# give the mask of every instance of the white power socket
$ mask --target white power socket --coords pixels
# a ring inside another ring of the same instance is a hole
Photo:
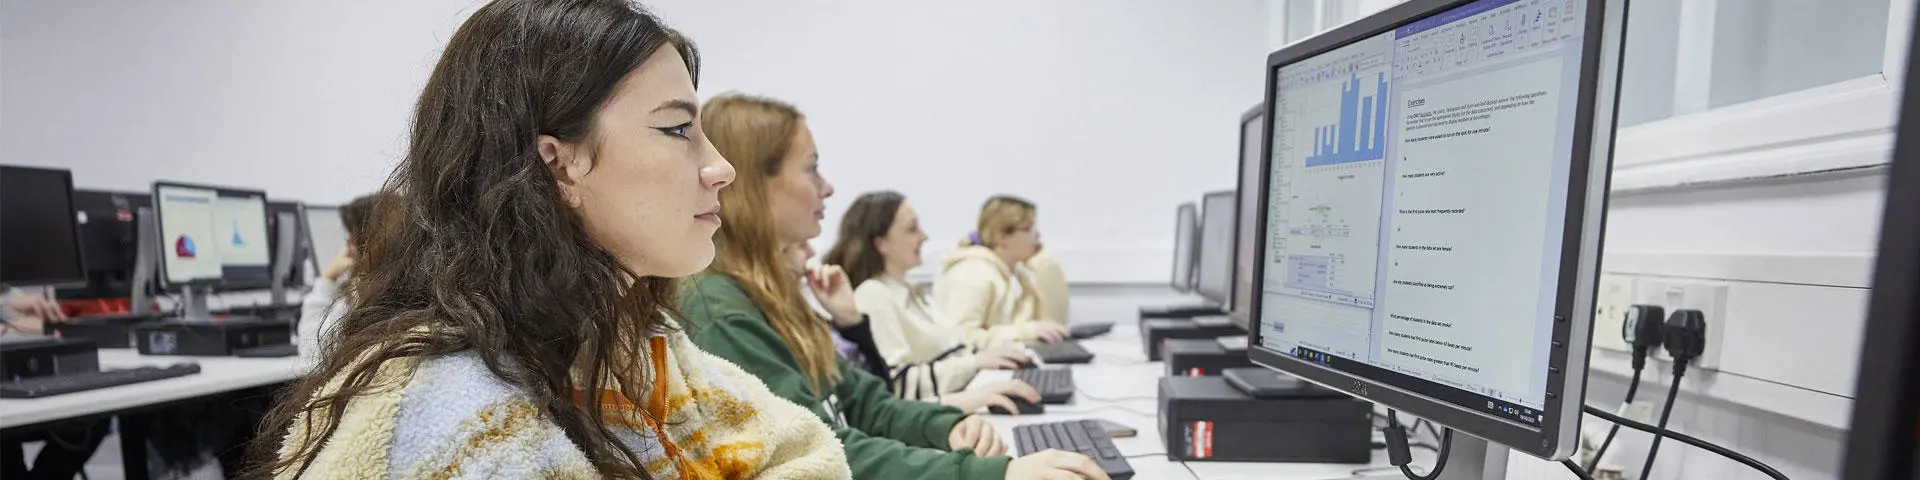
[[[1632,349],[1625,342],[1621,335],[1625,313],[1635,302],[1636,281],[1632,276],[1603,273],[1600,277],[1596,293],[1592,332],[1592,347],[1625,353],[1629,353]]]
[[[1729,284],[1723,282],[1652,277],[1643,277],[1637,280],[1637,303],[1663,306],[1669,316],[1677,310],[1692,309],[1701,311],[1706,321],[1706,345],[1703,353],[1693,363],[1693,367],[1717,371],[1719,366],[1721,347],[1729,326],[1725,320]],[[1671,357],[1662,349],[1656,349],[1654,358],[1671,361]]]

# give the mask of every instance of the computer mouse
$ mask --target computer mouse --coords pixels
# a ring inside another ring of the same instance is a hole
[[[1044,405],[1034,402],[1028,402],[1020,398],[1010,398],[1016,407],[1019,414],[1024,415],[1039,414],[1044,413]],[[997,405],[989,406],[989,413],[994,414],[1004,415],[1011,414],[1007,410]]]

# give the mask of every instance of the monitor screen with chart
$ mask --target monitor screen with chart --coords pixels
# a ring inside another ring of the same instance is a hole
[[[1599,79],[1615,62],[1601,60],[1602,3],[1571,0],[1480,0],[1476,1],[1414,1],[1275,53],[1269,63],[1269,127],[1259,273],[1257,361],[1544,457],[1563,456],[1572,450],[1585,365],[1586,340],[1607,164],[1605,142],[1610,143],[1611,112],[1598,113]]]

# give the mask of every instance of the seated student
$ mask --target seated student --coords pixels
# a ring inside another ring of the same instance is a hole
[[[813,313],[780,258],[784,249],[818,236],[830,185],[820,176],[814,141],[800,113],[790,105],[767,99],[728,93],[707,101],[700,122],[720,152],[737,165],[737,183],[721,193],[723,225],[714,240],[718,253],[710,270],[687,281],[681,286],[681,307],[690,337],[702,349],[734,362],[761,379],[777,394],[807,407],[834,427],[857,479],[893,479],[1108,478],[1088,457],[1053,450],[1008,461],[1000,435],[985,420],[946,406],[900,399],[888,393],[886,382],[837,357],[826,320]],[[807,285],[837,325],[855,324],[860,316],[844,273],[831,266],[807,272]]]
[[[983,389],[965,389],[980,369],[1012,369],[1032,362],[1026,350],[1010,344],[977,351],[966,344],[960,330],[942,319],[921,290],[906,283],[906,272],[922,264],[921,249],[928,237],[920,228],[917,213],[898,192],[885,191],[865,194],[855,200],[841,220],[838,237],[823,262],[842,268],[855,289],[855,303],[871,325],[878,350],[892,370],[889,376],[895,394],[908,399],[935,401],[970,412],[988,403],[1012,409],[1005,396],[1016,394],[1035,401],[1035,395],[1026,395],[1033,388],[1017,380],[992,384]]]
[[[890,370],[887,362],[883,359],[873,339],[869,322],[862,316],[836,317],[840,322],[833,324],[832,335],[836,352],[841,358],[870,373],[884,378]],[[805,265],[814,255],[814,249],[805,241],[782,248],[782,255],[785,262],[783,273],[800,282],[804,282],[807,276],[814,273]],[[808,297],[810,301],[817,302],[813,297]],[[808,292],[802,291],[803,296]]]
[[[620,0],[499,0],[478,8],[452,36],[417,103],[408,152],[388,182],[398,201],[375,209],[371,232],[363,232],[348,295],[356,300],[314,372],[300,381],[271,417],[267,432],[285,432],[281,445],[259,445],[264,457],[250,477],[407,478],[849,478],[844,454],[825,425],[804,409],[773,395],[757,379],[693,346],[670,317],[674,278],[703,270],[712,259],[719,191],[735,174],[697,127],[696,58],[692,45],[635,4]]]
[[[1046,248],[1044,244],[1039,242],[1036,234],[1036,253],[1024,263],[1030,271],[1036,297],[1041,309],[1039,316],[1041,320],[1063,325],[1068,324],[1070,302],[1068,285],[1063,268],[1053,254],[1053,249]]]
[[[317,356],[322,346],[332,342],[322,342],[322,338],[335,336],[334,328],[345,314],[351,303],[341,296],[343,290],[339,287],[347,283],[358,252],[356,245],[367,229],[366,224],[376,203],[392,198],[387,192],[358,197],[340,209],[340,218],[347,234],[345,246],[322,271],[302,301],[300,321],[297,325],[299,353],[304,356]]]
[[[946,318],[961,329],[968,343],[976,348],[988,348],[1005,344],[1036,340],[1057,342],[1069,337],[1069,331],[1064,325],[1039,320],[1043,308],[1029,277],[1019,266],[1035,254],[1038,245],[1035,231],[1036,209],[1032,203],[1015,197],[1001,195],[990,198],[982,208],[977,229],[944,259],[942,275],[934,286],[934,301]]]

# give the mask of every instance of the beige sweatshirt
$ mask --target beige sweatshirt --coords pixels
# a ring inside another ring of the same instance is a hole
[[[876,346],[892,370],[891,382],[895,395],[906,399],[936,401],[940,395],[962,391],[979,370],[971,347],[964,343],[961,329],[941,318],[928,299],[902,280],[882,275],[865,281],[855,290],[855,300],[862,313],[867,315]]]
[[[945,320],[960,328],[969,346],[979,349],[1035,339],[1038,314],[1038,299],[1022,288],[1021,283],[1014,275],[1020,275],[990,249],[982,246],[965,246],[949,253],[943,261],[943,273],[935,284],[933,301]]]
[[[1069,321],[1069,297],[1068,286],[1064,271],[1050,249],[1042,249],[1036,255],[1024,262],[1031,273],[1032,283],[1042,309],[1039,319],[1065,326]]]

